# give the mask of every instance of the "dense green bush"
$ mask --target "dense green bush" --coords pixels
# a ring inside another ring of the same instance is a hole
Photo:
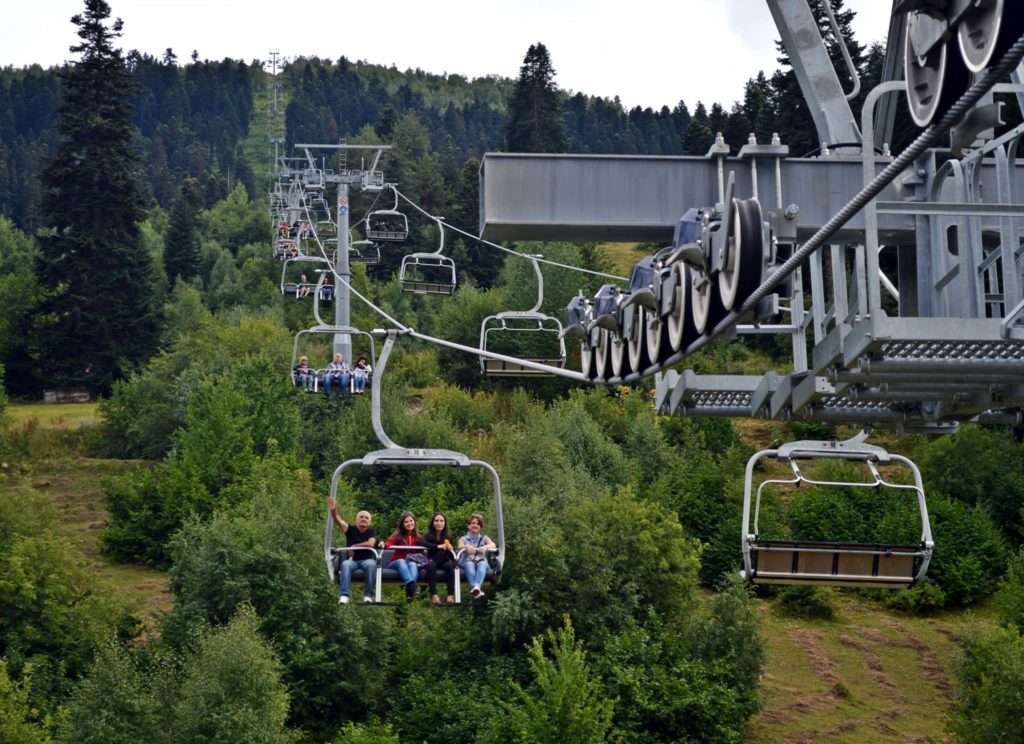
[[[627,488],[615,490],[601,489],[584,498],[554,507],[537,501],[522,505],[511,514],[508,521],[509,566],[508,589],[496,599],[494,614],[495,631],[507,638],[528,638],[556,625],[566,615],[584,638],[600,630],[613,632],[653,609],[667,618],[684,618],[694,602],[700,549],[686,537],[673,513],[637,499]]]
[[[966,425],[953,435],[936,439],[921,448],[918,458],[929,494],[940,493],[969,505],[982,505],[1008,538],[1016,543],[1024,542],[1024,445],[1014,439],[1009,431]]]
[[[0,657],[0,740],[6,744],[47,744],[51,741],[44,728],[36,720],[38,713],[29,702],[28,682],[16,683],[8,676],[4,660]]]
[[[391,613],[368,613],[337,605],[337,590],[329,585],[324,564],[322,536],[323,501],[310,493],[310,484],[289,472],[268,466],[262,486],[253,489],[252,500],[216,512],[208,521],[190,520],[172,542],[173,566],[170,582],[176,605],[164,633],[176,645],[187,645],[196,624],[224,624],[244,605],[251,605],[258,614],[260,632],[274,645],[284,666],[283,678],[292,692],[292,718],[318,728],[329,728],[350,719],[360,720],[387,700],[392,645],[398,640]]]
[[[1024,548],[1021,548],[1011,559],[1005,576],[996,595],[996,604],[999,611],[1000,621],[1003,625],[1014,625],[1024,633]]]
[[[179,655],[143,653],[110,643],[103,646],[89,675],[77,688],[68,701],[67,714],[60,727],[59,739],[70,744],[131,744],[142,741],[171,744],[178,742],[257,742],[275,744],[296,741],[285,727],[290,698],[281,678],[281,666],[273,650],[257,631],[258,619],[250,608],[242,607],[224,628],[199,628],[192,648]]]
[[[1021,741],[1021,729],[1022,691],[1024,687],[1024,637],[1016,627],[1010,627],[970,635],[965,639],[963,651],[954,668],[957,690],[956,706],[953,714],[951,727],[958,740],[967,744]]]
[[[135,622],[121,602],[104,587],[97,587],[84,557],[67,539],[56,534],[51,527],[58,519],[50,498],[27,487],[0,491],[0,659],[5,659],[7,672],[18,680],[31,669],[30,699],[34,707],[51,711],[91,664],[97,642],[113,633],[129,638],[137,631]]]
[[[605,740],[611,728],[614,701],[608,697],[600,680],[591,670],[584,650],[577,642],[571,624],[567,621],[565,626],[557,631],[548,631],[545,639],[535,638],[528,649],[529,663],[534,682],[529,690],[512,683],[510,695],[500,701],[501,713],[489,739],[534,744],[588,744]],[[545,646],[550,646],[550,657],[545,652]]]
[[[247,498],[245,483],[261,456],[273,455],[294,463],[301,429],[298,413],[290,401],[290,390],[277,379],[272,365],[262,356],[244,357],[222,378],[207,378],[190,397],[183,428],[175,433],[176,448],[169,458],[152,469],[136,471],[111,481],[107,488],[107,504],[112,518],[103,538],[106,548],[115,556],[158,564],[166,563],[166,542],[189,515],[208,516],[219,503],[233,504]]]
[[[790,586],[779,591],[779,607],[789,616],[829,620],[834,618],[836,610],[834,593],[831,589],[809,586]]]
[[[609,696],[615,699],[614,740],[628,742],[672,742],[681,741],[742,742],[745,722],[758,708],[758,683],[765,660],[756,612],[743,588],[734,581],[714,599],[707,611],[694,612],[681,629],[655,615],[611,638],[593,663],[606,682]]]
[[[706,585],[714,586],[725,576],[738,570],[740,557],[739,544],[740,522],[742,503],[730,495],[726,488],[726,479],[722,462],[710,453],[693,447],[686,455],[674,459],[651,486],[647,494],[652,502],[667,507],[677,514],[687,534],[700,540],[705,545],[701,557],[701,579]]]
[[[283,682],[281,665],[271,647],[258,633],[258,619],[252,609],[242,608],[227,626],[203,633],[197,651],[186,664],[173,710],[175,740],[207,744],[235,741],[257,744],[284,744],[293,740],[285,728],[289,705],[289,694]]]
[[[210,379],[226,379],[247,389],[249,385],[273,386],[287,390],[291,339],[279,323],[268,317],[240,315],[236,317],[212,316],[195,308],[191,290],[178,288],[170,305],[178,314],[176,322],[182,330],[166,350],[155,356],[143,371],[115,384],[110,398],[101,401],[101,412],[104,417],[103,436],[105,453],[113,457],[156,459],[166,454],[173,444],[175,431],[186,424],[191,397]],[[239,376],[246,365],[261,376],[258,380],[249,377],[231,381],[231,374],[237,367]],[[287,428],[295,414],[281,407],[274,414],[283,416]],[[265,421],[264,426],[274,426],[274,421]],[[250,356],[256,356],[260,361],[249,361]]]

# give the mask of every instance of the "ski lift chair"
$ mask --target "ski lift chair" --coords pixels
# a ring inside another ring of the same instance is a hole
[[[320,285],[318,285],[315,308],[315,315],[319,325],[298,331],[294,337],[291,370],[294,370],[301,355],[299,351],[303,338],[316,335],[343,336],[353,337],[358,336],[367,338],[369,342],[371,362],[371,382],[376,372],[376,353],[375,342],[372,334],[353,327],[332,325],[324,323],[319,316],[318,310],[319,294]],[[314,392],[318,393],[325,368],[315,369],[316,377],[313,388]],[[293,375],[289,372],[293,386],[297,384]]]
[[[506,311],[485,318],[481,326],[479,349],[488,351],[491,333],[545,333],[554,334],[558,343],[558,355],[547,357],[525,357],[526,360],[554,367],[564,368],[567,358],[563,327],[559,320],[540,311],[543,301],[543,278],[537,257],[531,259],[539,287],[536,303],[529,311]],[[495,359],[481,355],[480,360],[481,372],[487,377],[551,377],[551,373],[524,366],[511,361]]]
[[[393,208],[371,211],[366,218],[366,238],[370,240],[390,242],[402,242],[407,239],[409,231],[407,216],[398,210],[398,193],[394,191],[395,198]]]
[[[497,471],[488,462],[473,459],[462,453],[444,449],[413,449],[401,447],[392,441],[383,429],[381,411],[381,393],[383,373],[399,332],[389,330],[371,386],[372,400],[372,425],[375,433],[384,448],[344,462],[335,469],[331,480],[330,495],[336,499],[341,476],[347,470],[357,467],[369,468],[388,467],[414,468],[431,467],[482,468],[490,477],[493,491],[495,522],[492,538],[497,547],[489,558],[492,568],[487,580],[493,584],[498,582],[505,562],[505,544],[501,486]],[[350,549],[333,547],[333,519],[328,511],[324,537],[324,557],[330,581],[335,585],[341,561]],[[391,561],[392,549],[374,549],[377,575],[375,602],[380,605],[382,598],[382,584],[401,582],[398,572],[384,567]],[[453,568],[456,604],[461,603],[461,573],[457,561]],[[353,575],[353,581],[366,580],[360,568]]]
[[[402,260],[399,273],[399,283],[403,292],[421,294],[449,296],[453,294],[457,283],[455,260],[443,255],[444,243],[444,228],[440,218],[436,219],[439,235],[439,246],[436,251],[407,254]]]
[[[784,445],[778,449],[763,450],[752,456],[746,465],[741,540],[743,565],[741,576],[755,584],[821,585],[896,588],[913,586],[924,577],[934,548],[921,474],[916,465],[907,458],[866,443],[864,434],[847,441],[800,441]],[[762,492],[768,484],[785,484],[797,486],[804,483],[822,487],[883,488],[913,492],[917,499],[922,529],[921,542],[914,544],[888,544],[765,539],[758,536],[758,522]],[[798,460],[834,459],[864,463],[870,477],[866,482],[841,482],[812,479],[802,472]],[[767,478],[759,484],[755,496],[753,492],[753,472],[756,465],[766,458],[789,464],[793,478]],[[895,483],[885,478],[878,470],[878,465],[901,463],[913,473],[914,485]]]
[[[381,259],[380,245],[371,240],[358,240],[350,243],[349,253],[350,261],[355,262],[362,263],[369,266],[379,264]]]
[[[299,257],[288,258],[283,262],[280,283],[280,290],[282,294],[295,296],[297,298],[319,295],[322,288],[319,282],[308,282],[294,281],[288,276],[290,266],[305,264],[312,264],[319,267],[312,270],[320,272],[331,270],[330,263],[326,258],[317,256],[297,256]],[[301,290],[309,290],[304,292]]]

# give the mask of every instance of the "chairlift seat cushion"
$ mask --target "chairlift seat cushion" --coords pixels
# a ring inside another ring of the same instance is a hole
[[[449,283],[435,282],[425,282],[405,279],[401,281],[401,289],[406,292],[418,294],[452,295],[455,289],[455,285]]]
[[[533,369],[511,362],[493,359],[484,359],[484,371],[487,376],[498,377],[551,377],[553,373]],[[560,358],[556,359],[526,358],[526,360],[554,367],[564,367],[564,360]]]
[[[844,586],[899,587],[912,585],[923,549],[921,545],[900,545],[769,540],[757,540],[750,543],[752,565],[751,580],[757,583],[795,583]]]

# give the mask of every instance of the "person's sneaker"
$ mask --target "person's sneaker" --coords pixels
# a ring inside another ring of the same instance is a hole
[[[366,603],[372,604],[374,601],[372,597],[368,596],[364,596],[363,598],[363,602]]]
[[[473,597],[475,598],[479,598],[482,594],[482,593],[479,587],[473,587],[471,591]]]
[[[339,604],[348,604],[350,600],[348,596],[346,595],[341,595],[339,598]]]

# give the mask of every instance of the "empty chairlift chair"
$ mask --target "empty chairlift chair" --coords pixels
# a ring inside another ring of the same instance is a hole
[[[444,243],[444,227],[440,217],[436,221],[439,234],[439,248],[433,252],[412,253],[403,257],[399,273],[399,283],[402,291],[407,293],[449,296],[453,294],[457,283],[455,261],[443,255]]]
[[[383,428],[381,414],[381,393],[383,373],[397,336],[397,331],[389,331],[373,376],[372,391],[372,423],[374,431],[383,448],[344,462],[334,470],[329,494],[336,499],[341,477],[346,470],[358,467],[368,468],[391,467],[455,467],[460,468],[479,467],[486,471],[492,484],[495,520],[492,538],[498,548],[490,558],[492,570],[487,579],[494,584],[499,580],[505,560],[505,545],[501,487],[499,475],[489,463],[471,458],[463,453],[442,449],[410,449],[399,446],[390,439]],[[338,567],[348,549],[333,547],[333,519],[328,511],[324,539],[324,557],[329,577],[335,584]],[[382,597],[382,584],[400,582],[400,578],[396,571],[384,568],[390,560],[391,550],[374,550],[377,563],[376,602],[380,604]],[[455,596],[457,602],[461,602],[461,583],[460,570],[455,566]],[[359,570],[354,578],[360,580],[364,579]]]
[[[742,577],[754,583],[804,585],[822,585],[899,588],[912,586],[924,577],[934,548],[921,475],[915,464],[906,458],[866,443],[860,437],[847,441],[801,441],[756,453],[746,465],[742,531]],[[797,486],[805,484],[826,488],[877,488],[889,490],[894,494],[910,492],[916,498],[922,530],[920,542],[913,544],[887,544],[765,539],[758,535],[758,523],[763,489],[770,483]],[[804,474],[799,465],[799,460],[841,460],[863,463],[869,478],[862,482],[844,482],[817,480]],[[753,491],[754,468],[761,460],[773,460],[787,464],[792,472],[792,478],[767,478]],[[892,482],[880,473],[879,466],[899,464],[909,469],[913,476],[913,485]]]
[[[485,318],[481,326],[479,347],[482,352],[493,351],[492,335],[534,334],[552,336],[553,354],[541,356],[523,356],[525,360],[554,367],[564,368],[567,357],[562,323],[556,318],[540,312],[543,301],[543,276],[535,256],[532,261],[538,284],[537,301],[529,311],[506,311]],[[496,359],[481,355],[480,360],[481,372],[487,377],[551,377],[551,373],[518,364],[513,361]]]

